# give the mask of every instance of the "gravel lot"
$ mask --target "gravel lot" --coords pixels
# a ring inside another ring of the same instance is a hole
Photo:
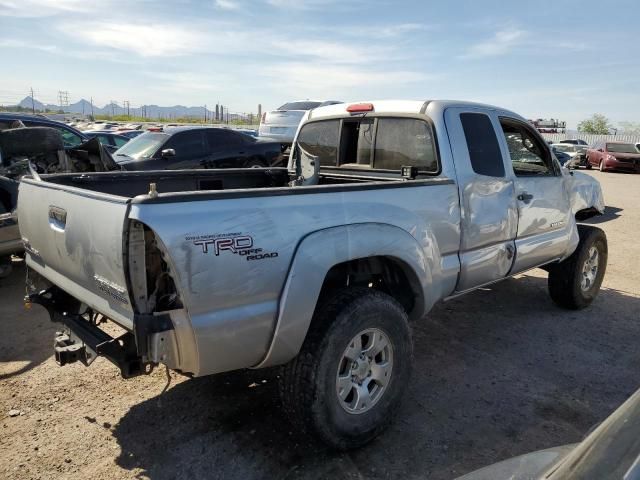
[[[592,172],[603,184],[608,213],[594,221],[608,233],[609,265],[600,296],[589,309],[579,312],[562,311],[553,305],[546,291],[546,274],[540,269],[441,305],[415,326],[416,362],[413,381],[399,421],[382,437],[359,451],[339,455],[293,434],[275,399],[272,377],[261,372],[192,380],[173,375],[168,392],[161,394],[166,382],[165,370],[157,369],[152,375],[124,381],[110,363],[99,358],[90,369],[78,364],[59,369],[51,357],[54,327],[40,306],[26,312],[22,306],[24,267],[19,263],[11,278],[0,281],[0,477],[10,479],[47,478],[149,478],[154,479],[197,478],[265,479],[270,478],[381,478],[450,479],[476,468],[529,451],[577,441],[640,386],[640,241],[640,176]]]

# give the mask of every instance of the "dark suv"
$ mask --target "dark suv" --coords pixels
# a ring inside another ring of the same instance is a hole
[[[131,140],[115,152],[114,159],[119,165],[128,170],[154,170],[177,169],[266,167],[273,166],[281,160],[282,147],[279,141],[257,138],[226,128],[202,127],[170,127],[161,132],[147,132]]]
[[[81,132],[70,126],[60,122],[49,119],[46,116],[17,113],[0,113],[0,130],[9,129],[14,122],[19,121],[23,123],[25,127],[50,127],[59,131],[62,136],[65,148],[71,148],[76,147],[88,140],[88,137]]]

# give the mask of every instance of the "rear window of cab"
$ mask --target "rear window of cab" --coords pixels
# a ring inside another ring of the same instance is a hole
[[[435,142],[432,127],[426,120],[402,117],[364,117],[355,119],[341,119],[321,120],[305,124],[298,135],[297,144],[299,154],[317,158],[322,167],[347,169],[371,169],[387,171],[399,171],[404,166],[416,166],[421,173],[438,173],[438,165]]]

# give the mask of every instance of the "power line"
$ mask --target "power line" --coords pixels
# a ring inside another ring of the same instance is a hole
[[[64,108],[69,106],[69,95],[68,91],[58,91],[58,96],[59,104],[60,108],[64,111]]]

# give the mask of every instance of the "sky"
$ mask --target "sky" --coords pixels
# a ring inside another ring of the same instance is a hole
[[[37,100],[56,104],[59,90],[69,91],[69,102],[92,98],[97,105],[128,100],[133,108],[142,104],[175,105],[227,105],[232,112],[256,112],[258,103],[270,110],[290,100],[458,99],[489,103],[513,110],[528,118],[558,118],[567,121],[570,128],[595,112],[604,114],[613,122],[640,122],[640,1],[565,0],[528,2],[491,1],[307,0],[0,0],[0,105],[23,99],[33,87]]]

